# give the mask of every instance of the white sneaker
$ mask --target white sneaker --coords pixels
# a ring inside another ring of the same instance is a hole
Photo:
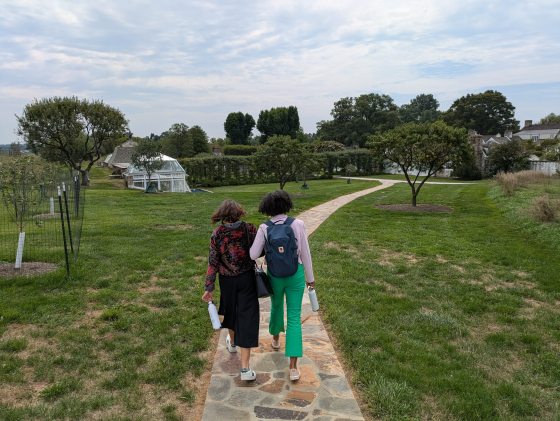
[[[229,335],[227,335],[226,340],[226,346],[227,350],[231,353],[237,353],[237,346],[231,344],[231,340]]]
[[[240,376],[241,380],[244,381],[252,381],[256,379],[256,374],[254,370],[249,369],[248,371],[241,371]]]
[[[296,381],[300,379],[300,373],[298,369],[290,369],[289,377],[291,381]]]

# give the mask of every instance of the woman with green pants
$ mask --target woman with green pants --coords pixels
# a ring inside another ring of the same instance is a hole
[[[289,195],[283,189],[267,194],[262,200],[259,206],[259,212],[270,216],[269,224],[284,224],[288,220],[291,225],[297,244],[297,250],[298,266],[296,272],[292,275],[284,277],[273,276],[269,271],[273,292],[271,299],[271,309],[269,331],[272,336],[271,345],[274,350],[280,350],[279,333],[286,331],[286,344],[285,355],[290,358],[290,380],[294,381],[299,379],[300,375],[297,365],[298,358],[303,356],[301,316],[302,301],[305,285],[314,286],[314,280],[310,250],[303,221],[296,218],[288,218],[287,213],[294,207]],[[259,227],[253,244],[250,250],[250,257],[254,260],[262,255],[267,239],[267,224],[263,223]],[[284,300],[286,301],[287,317],[287,329],[284,328]]]

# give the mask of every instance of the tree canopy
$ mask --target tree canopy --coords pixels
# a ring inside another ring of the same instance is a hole
[[[403,104],[399,109],[399,114],[400,118],[403,123],[412,122],[422,123],[425,122],[432,122],[438,120],[441,113],[438,111],[439,107],[439,103],[432,94],[420,94],[411,100],[409,104]]]
[[[146,192],[150,192],[150,183],[153,173],[162,168],[163,164],[161,157],[161,146],[158,142],[151,140],[144,139],[139,141],[130,160],[134,166],[139,169],[144,169],[148,177],[148,181],[146,185]]]
[[[372,149],[374,153],[397,165],[404,174],[412,193],[412,205],[416,206],[418,193],[426,181],[447,165],[458,165],[470,151],[466,130],[449,126],[440,120],[433,123],[407,123],[381,134],[372,136],[367,146]]]
[[[195,154],[194,149],[193,140],[187,125],[183,123],[175,123],[170,128],[170,129],[158,136],[154,136],[152,142],[158,142],[158,137],[161,144],[161,151],[166,155],[176,158],[192,157]]]
[[[269,110],[262,110],[259,115],[257,123],[257,128],[261,134],[261,143],[267,142],[268,138],[274,135],[283,136],[288,136],[295,139],[300,129],[300,122],[297,108],[293,106],[288,107],[282,107],[272,108]]]
[[[232,144],[247,144],[252,131],[256,124],[254,118],[249,114],[244,114],[241,112],[231,112],[227,117],[224,123],[224,128],[226,135],[231,141]]]
[[[514,140],[493,146],[490,150],[485,165],[485,175],[492,176],[500,172],[515,172],[528,169],[530,164],[529,159],[529,154],[525,149],[521,141],[517,140]]]
[[[127,120],[122,112],[97,100],[89,101],[85,99],[81,100],[75,97],[53,97],[34,101],[26,105],[21,116],[16,116],[18,123],[18,134],[23,137],[30,150],[50,161],[63,163],[71,169],[79,171],[83,185],[89,185],[89,172],[93,165],[100,159],[102,154],[106,153],[105,146],[126,135],[127,129]]]
[[[560,115],[557,115],[553,113],[551,113],[544,117],[540,120],[540,124],[560,124]]]
[[[364,146],[369,135],[382,132],[391,129],[399,124],[398,107],[394,104],[393,100],[390,96],[372,93],[361,95],[356,98],[350,97],[342,98],[335,103],[331,113],[333,120],[327,121],[317,122],[318,136],[321,140],[327,140],[339,142],[347,146]]]
[[[302,145],[296,140],[287,135],[281,136],[275,135],[270,137],[266,144],[259,146],[254,156],[256,169],[266,174],[271,174],[279,183],[281,190],[285,185],[289,180],[293,180],[305,165],[305,160],[306,154]]]
[[[480,134],[503,134],[508,130],[515,131],[519,129],[519,121],[514,118],[515,107],[510,103],[502,93],[492,90],[488,90],[483,93],[475,94],[469,94],[454,101],[448,111],[443,114],[443,118],[446,123],[452,126],[475,130]]]

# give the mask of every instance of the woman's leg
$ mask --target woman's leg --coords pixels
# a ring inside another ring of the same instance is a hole
[[[295,357],[290,359],[290,365],[297,364],[297,357],[303,356],[302,336],[301,317],[302,299],[305,286],[305,278],[303,265],[299,265],[297,272],[293,276],[284,279],[286,284],[285,289],[286,296],[287,318],[286,345],[285,355],[289,357]]]
[[[269,326],[269,333],[277,340],[280,332],[285,331],[284,326],[284,278],[278,278],[270,276],[271,283],[273,291],[273,295],[271,297],[271,308]]]
[[[251,348],[246,348],[240,347],[241,353],[241,368],[244,369],[248,369],[249,367]]]

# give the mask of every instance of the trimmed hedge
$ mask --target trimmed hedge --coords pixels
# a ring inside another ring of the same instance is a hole
[[[225,145],[223,148],[223,154],[227,156],[248,156],[253,154],[257,151],[257,146],[251,145]]]
[[[271,183],[277,182],[272,175],[259,172],[255,169],[254,156],[214,156],[199,158],[188,158],[180,160],[188,175],[188,182],[191,187],[198,186],[216,187],[217,186],[250,184]],[[328,152],[315,154],[323,163],[323,169],[310,178],[329,178],[335,175],[346,175],[345,167],[348,163],[356,166],[356,171],[353,175],[368,175],[381,172],[382,161],[375,157],[368,149],[355,149],[336,152]]]

